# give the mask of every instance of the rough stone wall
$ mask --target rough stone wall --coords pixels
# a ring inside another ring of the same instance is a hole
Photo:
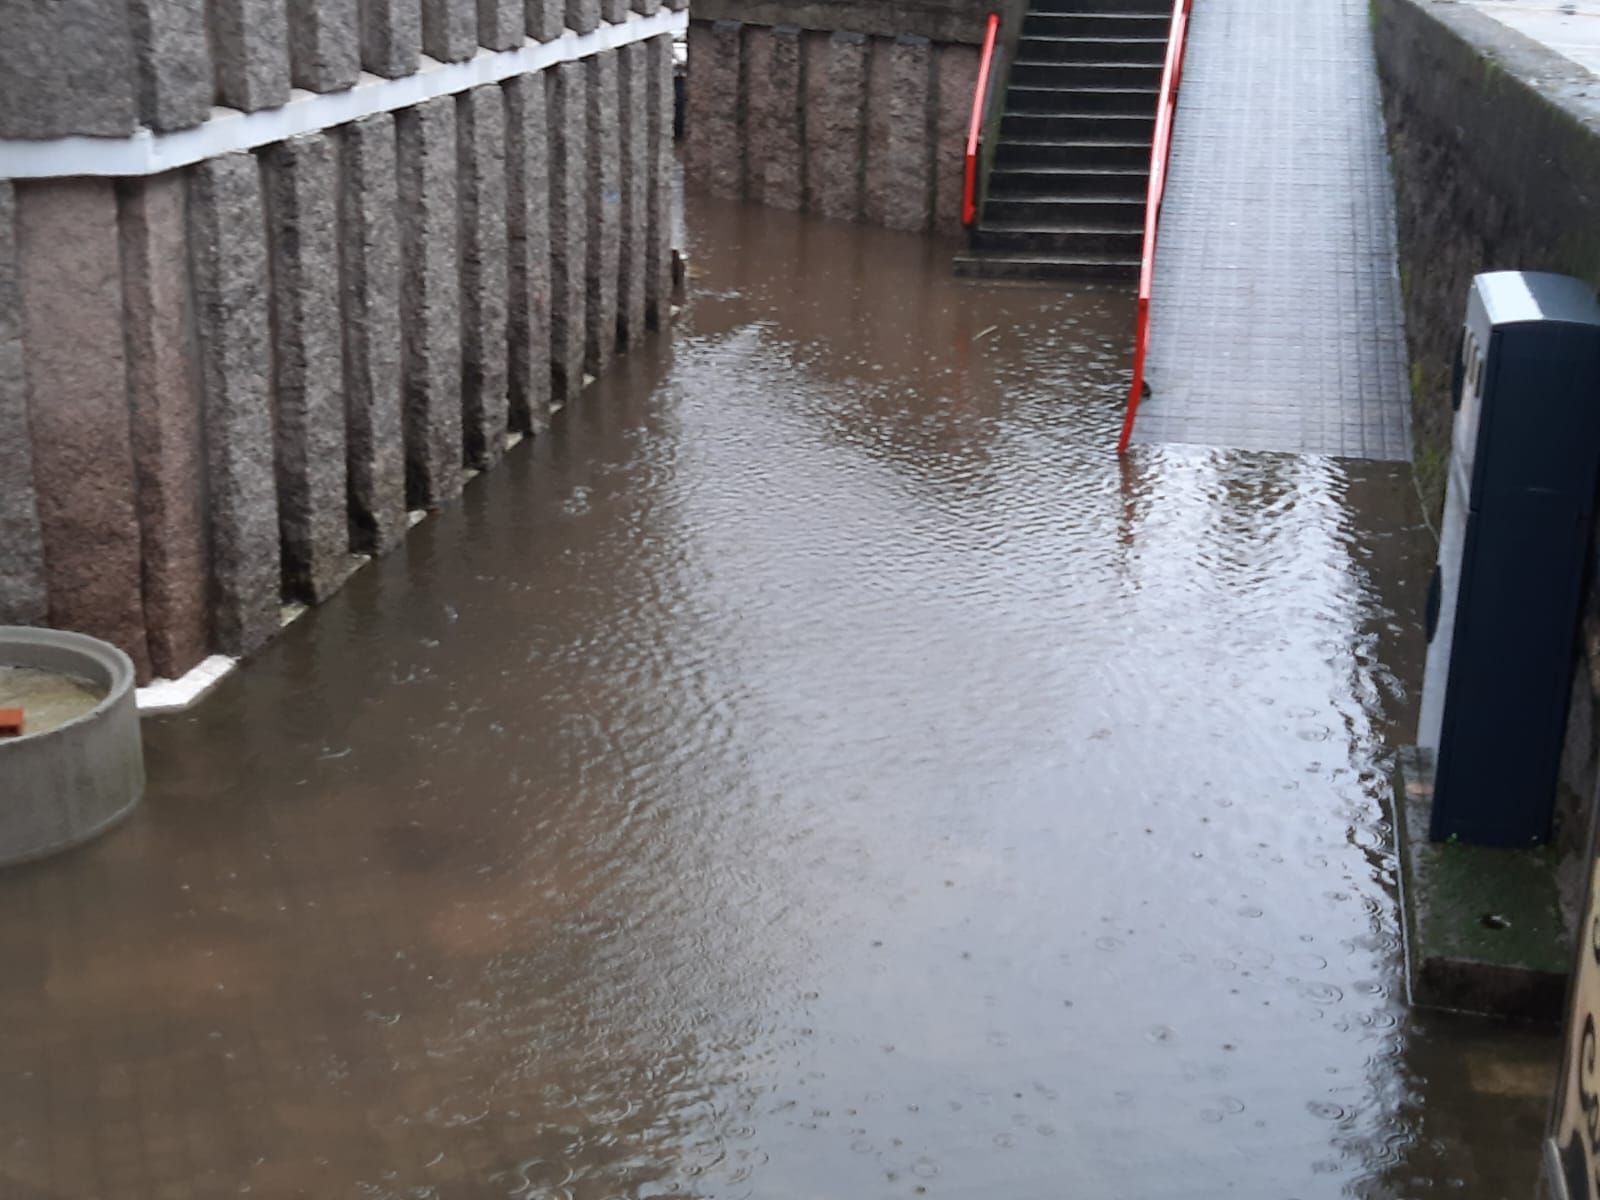
[[[959,232],[959,211],[947,198],[958,189],[962,145],[980,59],[975,45],[931,41],[917,33],[879,36],[848,29],[825,32],[784,24],[694,20],[690,25],[686,174],[689,185],[723,197],[742,197],[787,209],[811,211],[833,219],[867,222],[905,231]]]
[[[416,512],[452,501],[472,471],[493,467],[516,437],[547,429],[552,408],[577,394],[586,353],[593,372],[670,316],[670,291],[658,281],[671,256],[671,208],[660,193],[672,170],[672,39],[665,34],[590,58],[151,177],[0,181],[0,623],[46,623],[102,636],[130,652],[143,679],[180,676],[210,653],[250,654],[277,634],[287,605],[321,603],[365,558],[396,546]],[[468,3],[466,10],[497,22],[527,7]],[[553,107],[546,96],[557,74],[582,86]],[[566,142],[572,132],[605,151],[587,160]],[[576,254],[552,237],[552,228],[583,231]]]
[[[1374,0],[1375,35],[1397,196],[1402,276],[1412,377],[1418,480],[1434,513],[1442,506],[1451,425],[1450,380],[1467,293],[1475,273],[1503,269],[1546,270],[1580,277],[1600,287],[1600,101],[1588,72],[1475,11],[1439,0]],[[1600,579],[1590,578],[1556,815],[1567,903],[1575,909],[1581,895],[1583,838],[1597,779],[1597,697],[1600,693]]]
[[[73,134],[127,136],[142,125],[162,133],[196,126],[209,119],[214,104],[248,111],[281,106],[294,86],[319,93],[351,87],[362,70],[391,79],[417,72],[425,55],[442,62],[469,59],[481,49],[502,50],[521,44],[526,36],[545,42],[560,36],[568,23],[567,0],[7,0],[0,8],[0,138],[49,138]]]
[[[918,36],[937,42],[978,44],[983,40],[986,17],[995,7],[995,0],[694,0],[691,11],[698,21],[732,20],[767,26],[786,25],[821,32],[852,32],[881,37]]]

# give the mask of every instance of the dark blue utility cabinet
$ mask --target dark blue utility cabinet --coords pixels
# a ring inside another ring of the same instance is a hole
[[[1592,288],[1576,279],[1550,274],[1499,272],[1477,276],[1470,295],[1454,387],[1456,410],[1439,560],[1429,597],[1429,643],[1418,743],[1434,755],[1434,798],[1429,836],[1489,845],[1524,846],[1548,839],[1565,727],[1581,594],[1591,541],[1600,455],[1600,308]]]

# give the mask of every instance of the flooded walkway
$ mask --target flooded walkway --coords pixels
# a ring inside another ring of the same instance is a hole
[[[1204,0],[1194,10],[1176,122],[1153,294],[1149,378],[1152,394],[1140,409],[1134,440],[1149,443],[1186,443],[1400,461],[1410,460],[1409,394],[1393,203],[1367,0]]]
[[[621,366],[557,424],[184,716],[149,723],[150,802],[131,824],[85,852],[0,876],[0,1197],[153,1200],[248,1196],[419,1200],[665,1197],[1210,1199],[1528,1195],[1555,1048],[1544,1037],[1406,1011],[1383,780],[1390,749],[1413,728],[1421,639],[1415,618],[1431,552],[1402,466],[1148,446],[1114,459],[1132,307],[1123,295],[957,286],[947,246],[709,202],[691,211],[695,294],[674,344]]]

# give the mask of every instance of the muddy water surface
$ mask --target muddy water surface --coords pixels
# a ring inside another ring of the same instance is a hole
[[[1405,473],[1395,467],[1166,447],[1112,458],[1131,309],[1123,294],[958,287],[948,277],[948,247],[709,203],[690,211],[696,291],[673,346],[654,346],[598,385],[557,426],[299,624],[191,715],[147,724],[151,797],[140,817],[91,850],[0,878],[0,1193],[7,1197],[692,1197],[843,1200],[914,1196],[1117,1199],[1527,1196],[1553,1051],[1548,1039],[1406,1011],[1383,780],[1391,748],[1413,728],[1421,646],[1416,616],[1432,552]]]

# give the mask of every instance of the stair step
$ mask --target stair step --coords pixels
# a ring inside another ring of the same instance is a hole
[[[1047,166],[1074,166],[1090,168],[1141,167],[1147,168],[1150,161],[1151,145],[1149,140],[1137,141],[1087,140],[1028,138],[1005,138],[1003,134],[994,161],[1001,167],[1036,165]]]
[[[995,167],[990,173],[989,192],[990,197],[1007,198],[1022,195],[1053,197],[1090,194],[1104,196],[1146,197],[1148,187],[1148,168],[1084,168],[1043,165]]]
[[[1052,88],[1013,85],[1006,90],[1006,113],[1110,113],[1153,117],[1160,86],[1119,88],[1100,87]]]
[[[1071,141],[1083,144],[1105,141],[1119,144],[1137,142],[1148,148],[1153,139],[1155,118],[1153,111],[1148,114],[1133,115],[1106,113],[1010,113],[1003,118],[1000,132],[1001,146],[1010,141]]]
[[[1139,257],[1143,243],[1143,228],[1097,226],[1047,225],[1027,226],[986,222],[973,231],[973,245],[985,251],[1032,251],[1063,255],[1088,254],[1110,254],[1122,257]]]
[[[1106,223],[1142,229],[1146,199],[1145,195],[1135,196],[1074,195],[1053,197],[1025,196],[1005,197],[990,194],[984,205],[982,218],[985,223],[1002,224],[1044,224]]]
[[[1122,280],[1137,278],[1140,265],[1139,258],[1113,254],[1097,255],[1092,254],[1072,255],[1007,251],[990,253],[974,252],[958,254],[955,259],[956,275],[972,278],[1007,279],[1077,279]]]
[[[1062,88],[1112,88],[1145,87],[1159,89],[1162,71],[1161,64],[1129,62],[1098,63],[1092,62],[1018,62],[1013,64],[1010,75],[1010,86],[1032,86]]]
[[[1146,37],[1086,36],[1025,36],[1020,39],[1017,54],[1018,63],[1027,62],[1120,62],[1162,65],[1165,59],[1167,39],[1164,28],[1159,36]]]

